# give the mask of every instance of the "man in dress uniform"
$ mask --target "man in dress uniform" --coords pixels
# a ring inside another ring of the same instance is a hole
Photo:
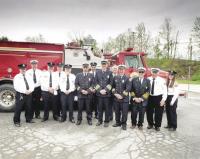
[[[158,68],[152,68],[151,73],[152,71],[152,76],[150,77],[149,78],[151,85],[150,94],[147,107],[147,113],[148,129],[152,129],[154,125],[156,131],[160,131],[161,124],[162,120],[163,113],[165,102],[167,98],[167,90],[166,81],[162,78],[158,76],[159,70]]]
[[[111,92],[113,81],[113,77],[112,72],[108,70],[108,64],[105,60],[101,62],[102,68],[102,69],[97,72],[96,75],[95,80],[96,84],[95,88],[97,93],[98,99],[98,110],[99,112],[98,121],[96,125],[96,126],[100,126],[102,124],[103,120],[103,109],[105,106],[105,114],[104,127],[108,127],[109,125],[109,108],[110,104]]]
[[[43,72],[41,78],[41,84],[42,96],[44,103],[44,115],[42,121],[43,122],[47,121],[49,117],[49,110],[51,105],[51,107],[53,112],[53,116],[54,120],[59,120],[58,115],[58,113],[56,104],[56,97],[58,93],[57,94],[59,80],[58,75],[57,77],[54,71],[54,66],[56,65],[52,62],[48,62],[50,63],[47,63],[48,67],[48,70]]]
[[[29,123],[35,123],[32,121],[31,112],[32,97],[32,93],[34,90],[34,84],[32,78],[28,75],[26,73],[26,69],[27,65],[25,64],[19,64],[18,66],[20,73],[15,76],[13,81],[14,85],[14,89],[16,90],[16,106],[13,120],[15,125],[15,126],[20,127],[20,117],[23,106],[25,103],[25,114],[26,122]]]
[[[93,112],[94,109],[95,114],[95,118],[98,119],[98,110],[97,105],[98,107],[98,101],[95,89],[92,91],[91,106]],[[95,62],[91,62],[90,64],[91,68],[91,72],[90,72],[93,76],[94,80],[96,75],[97,70],[96,69],[97,63]]]
[[[139,77],[134,78],[131,83],[132,84],[131,89],[131,103],[132,107],[131,116],[132,127],[130,128],[135,128],[136,126],[137,125],[139,129],[142,129],[144,120],[145,109],[147,105],[147,101],[149,96],[150,86],[150,81],[146,78],[144,76],[146,69],[142,67],[139,67],[138,70]],[[139,119],[137,123],[137,117],[139,113]]]
[[[124,130],[128,129],[126,127],[127,123],[127,119],[129,107],[129,94],[131,87],[131,83],[130,85],[129,79],[125,74],[125,66],[123,65],[118,65],[119,75],[115,76],[113,82],[113,87],[112,92],[114,96],[114,100],[115,114],[115,118],[116,122],[113,126],[113,127],[117,127],[122,126],[123,131]]]
[[[89,64],[85,63],[84,65],[83,63],[83,72],[76,75],[75,85],[77,89],[78,95],[78,114],[77,121],[76,125],[80,125],[82,121],[82,111],[85,103],[87,116],[88,125],[92,125],[92,121],[91,112],[90,103],[93,89],[94,85],[94,80],[93,75],[88,72],[89,70]]]
[[[31,67],[31,69],[27,70],[27,72],[26,73],[31,76],[32,79],[34,83],[34,90],[32,94],[32,104],[31,117],[33,118],[35,113],[35,118],[40,119],[41,119],[40,114],[41,100],[40,102],[41,96],[41,94],[40,79],[42,71],[37,68],[38,66],[38,61],[36,60],[32,60],[30,61]]]
[[[61,94],[60,87],[58,87],[58,93],[56,101],[57,100],[56,104],[57,102],[57,106],[58,116],[61,116]],[[57,79],[58,77],[60,80],[61,75],[65,72],[63,72],[63,63],[57,63],[56,72],[55,73],[57,77],[58,75]]]
[[[113,109],[115,108],[114,103],[115,95],[114,97],[112,93],[110,100],[111,98],[110,103],[111,101],[109,108],[109,118],[111,122],[113,119]],[[113,77],[113,78],[118,75],[118,66],[116,65],[114,65],[111,69]]]
[[[62,122],[66,121],[67,115],[66,111],[68,107],[69,113],[69,121],[73,123],[75,123],[73,115],[73,105],[74,97],[73,93],[75,90],[75,75],[71,73],[71,71],[72,65],[68,64],[64,65],[64,73],[62,74],[61,75],[59,82],[59,84],[61,92],[61,118],[60,122]]]

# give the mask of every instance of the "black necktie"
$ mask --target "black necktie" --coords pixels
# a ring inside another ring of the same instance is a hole
[[[35,70],[33,70],[33,80],[35,84],[37,82],[36,77]]]
[[[27,81],[25,75],[23,75],[25,84],[26,85],[26,89],[29,90],[29,86]]]
[[[50,78],[49,83],[49,87],[52,87],[52,73],[50,71]]]
[[[59,78],[61,74],[59,71]]]
[[[151,91],[152,96],[154,93],[154,88],[155,78],[153,78],[152,86]]]
[[[66,90],[69,90],[70,86],[69,79],[69,75],[67,75],[67,81],[66,86]]]

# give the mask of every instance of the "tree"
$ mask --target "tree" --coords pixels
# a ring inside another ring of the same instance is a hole
[[[160,44],[160,39],[161,38],[157,37],[155,39],[155,44],[153,48],[154,53],[154,57],[158,59],[160,59],[160,58],[162,55],[162,50],[160,48],[161,42]]]
[[[33,37],[29,36],[24,39],[28,42],[36,42],[41,43],[46,42],[45,37],[44,39],[43,35],[40,34],[36,36],[31,36]]]
[[[1,38],[0,36],[0,41],[9,41],[8,37],[4,36],[2,36]]]
[[[200,17],[196,17],[195,22],[194,20],[194,24],[192,28],[192,35],[193,39],[197,42],[197,45],[200,49]]]

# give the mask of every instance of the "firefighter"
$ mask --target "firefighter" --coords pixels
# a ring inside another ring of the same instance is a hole
[[[14,78],[13,82],[14,84],[14,88],[16,91],[16,106],[13,120],[16,127],[20,127],[20,117],[23,106],[25,103],[25,114],[26,122],[29,123],[34,123],[34,121],[32,121],[31,112],[32,97],[32,93],[34,90],[34,84],[32,78],[27,74],[26,73],[26,69],[27,65],[25,64],[19,64],[18,66],[19,70],[19,74],[17,74]]]
[[[167,98],[167,88],[166,83],[164,79],[158,76],[159,70],[158,68],[152,68],[151,70],[152,76],[150,77],[149,78],[151,85],[150,94],[147,107],[147,117],[148,125],[147,129],[152,129],[154,125],[155,126],[155,130],[158,131],[160,131],[160,127],[161,127],[163,113],[165,102]]]
[[[31,67],[31,69],[27,70],[27,74],[30,75],[34,83],[34,90],[32,94],[32,102],[31,117],[33,118],[35,113],[35,118],[40,119],[41,119],[40,113],[41,101],[40,102],[41,96],[41,92],[40,79],[42,71],[37,68],[38,64],[38,61],[36,60],[32,60],[30,61]]]
[[[95,118],[98,119],[98,101],[95,89],[94,88],[92,92],[91,105],[92,111],[96,112],[95,113]],[[92,62],[90,63],[91,69],[90,73],[92,74],[94,79],[95,79],[97,70],[96,69],[97,63],[96,62]]]
[[[114,127],[118,127],[122,126],[122,129],[125,130],[127,129],[127,121],[129,106],[129,94],[131,87],[131,83],[130,85],[129,79],[125,74],[125,66],[123,65],[119,65],[118,67],[119,75],[115,76],[113,82],[113,87],[112,92],[114,96],[114,101],[115,113],[115,117],[116,123],[112,126]]]
[[[59,84],[61,92],[61,118],[60,122],[62,122],[66,121],[67,115],[66,111],[68,107],[69,113],[69,121],[73,123],[75,123],[75,121],[73,115],[73,105],[74,97],[73,93],[75,90],[75,75],[71,73],[71,71],[72,65],[68,64],[67,64],[65,65],[64,66],[64,73],[62,74],[61,75],[59,82]]]
[[[177,107],[179,92],[178,83],[176,81],[175,77],[177,73],[176,71],[169,71],[169,75],[168,77],[167,84],[168,94],[166,102],[166,109],[167,121],[168,125],[164,127],[166,128],[170,131],[176,131],[177,125],[177,115],[176,111]]]
[[[110,102],[109,111],[109,120],[112,121],[113,119],[113,109],[115,108],[114,105],[114,98],[115,98],[112,93],[110,100],[111,98]],[[116,65],[114,65],[111,69],[113,77],[113,78],[118,75],[118,66]]]
[[[78,95],[78,114],[77,121],[76,125],[80,125],[82,121],[82,111],[85,104],[86,109],[88,125],[92,125],[92,121],[91,112],[90,103],[93,89],[94,85],[94,79],[92,75],[88,72],[89,70],[89,64],[85,63],[82,68],[84,72],[77,74],[75,82],[75,85],[77,89]]]
[[[51,106],[53,113],[53,119],[57,121],[59,120],[57,108],[56,103],[57,105],[56,101],[58,93],[57,91],[58,89],[58,84],[59,80],[58,75],[57,77],[54,71],[54,66],[56,65],[52,62],[49,62],[48,64],[47,62],[48,70],[43,72],[41,78],[41,82],[42,98],[44,102],[44,115],[42,121],[43,122],[47,121],[49,117],[49,112],[50,106]]]
[[[61,116],[61,94],[60,87],[58,87],[58,93],[56,101],[57,101],[56,104],[57,102],[57,106],[58,116]],[[61,76],[64,72],[63,71],[63,63],[57,63],[56,72],[55,71],[56,76],[59,76],[56,78],[59,78],[59,81]]]
[[[131,127],[132,129],[136,127],[136,124],[140,130],[143,128],[144,116],[147,104],[148,96],[149,98],[150,85],[150,81],[146,78],[144,77],[146,69],[142,67],[139,67],[138,69],[138,73],[139,77],[134,78],[131,83],[132,84],[131,89],[131,111],[131,119],[132,125]],[[139,119],[137,123],[137,117],[139,114]]]
[[[105,61],[101,61],[101,63],[102,69],[97,72],[96,75],[95,80],[96,84],[95,88],[97,93],[98,99],[98,110],[99,112],[98,121],[96,125],[96,126],[100,126],[102,124],[103,120],[103,109],[105,106],[105,114],[104,127],[108,127],[109,125],[109,108],[110,104],[111,92],[113,81],[113,77],[112,72],[107,69],[108,65],[107,61],[103,60]]]

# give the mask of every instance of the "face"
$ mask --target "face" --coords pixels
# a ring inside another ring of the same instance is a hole
[[[96,66],[91,66],[91,70],[94,71],[96,70]]]
[[[169,77],[168,77],[171,81],[174,77],[174,75],[169,74]]]
[[[138,73],[140,78],[143,78],[145,73],[145,71],[143,70],[139,70]]]
[[[48,65],[48,71],[53,71],[54,69],[54,67],[49,67]]]
[[[118,72],[119,70],[119,75],[124,75],[125,73],[125,69],[119,69]]]
[[[32,69],[37,69],[37,64],[31,64]]]
[[[60,72],[61,72],[63,68],[58,66],[57,67],[57,71]]]
[[[112,70],[113,74],[117,74],[118,72],[118,68],[113,68]]]
[[[26,70],[27,69],[20,69],[20,73],[23,74],[25,74]]]
[[[71,73],[71,68],[65,68],[64,70],[66,74]]]
[[[83,68],[83,72],[88,72],[89,71],[89,67],[83,67],[82,70]]]
[[[106,70],[107,68],[107,64],[102,64],[102,70]]]
[[[158,76],[158,72],[152,72],[152,77],[155,78]]]

